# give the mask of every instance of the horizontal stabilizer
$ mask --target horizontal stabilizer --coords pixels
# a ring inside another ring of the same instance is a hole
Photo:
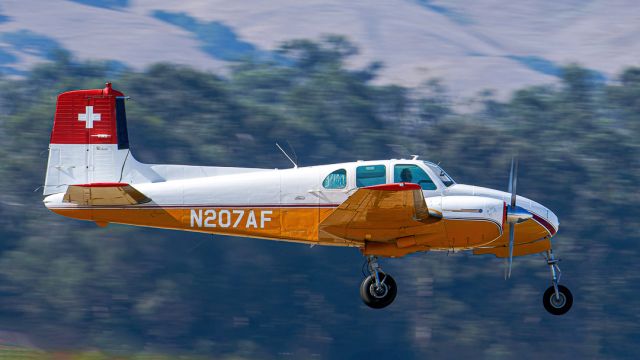
[[[64,202],[72,203],[80,205],[90,206],[119,205],[131,205],[147,203],[151,201],[150,199],[127,183],[91,183],[93,184],[71,185],[69,186],[64,196]]]

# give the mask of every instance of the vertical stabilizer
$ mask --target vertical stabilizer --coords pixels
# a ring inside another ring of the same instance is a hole
[[[68,185],[104,182],[118,182],[121,178],[125,162],[129,155],[129,145],[124,100],[124,93],[114,90],[109,82],[104,89],[68,91],[58,96],[53,128],[50,141],[48,166],[43,195],[65,192]]]

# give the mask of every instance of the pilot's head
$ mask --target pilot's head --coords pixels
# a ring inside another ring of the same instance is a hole
[[[412,174],[409,168],[406,168],[402,170],[400,176],[402,182],[412,182]]]

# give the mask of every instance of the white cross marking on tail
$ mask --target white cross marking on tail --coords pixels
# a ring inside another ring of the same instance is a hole
[[[100,121],[101,119],[101,114],[94,114],[93,111],[93,106],[86,106],[85,109],[85,114],[78,114],[78,120],[81,121],[85,121],[86,123],[86,128],[89,129],[93,128],[93,125],[94,121]]]

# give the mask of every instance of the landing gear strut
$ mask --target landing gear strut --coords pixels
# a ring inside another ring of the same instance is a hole
[[[558,265],[559,260],[555,259],[551,250],[547,250],[546,259],[547,263],[550,268],[552,281],[553,285],[546,290],[543,296],[543,305],[548,312],[554,315],[562,315],[568,312],[572,306],[573,300],[572,294],[567,287],[559,284],[561,276],[561,271]]]
[[[373,256],[367,256],[367,269],[370,275],[364,279],[360,287],[360,294],[363,301],[369,307],[377,309],[383,308],[391,304],[394,300],[397,294],[397,287],[393,278],[389,275],[383,272],[378,263],[377,257]]]

